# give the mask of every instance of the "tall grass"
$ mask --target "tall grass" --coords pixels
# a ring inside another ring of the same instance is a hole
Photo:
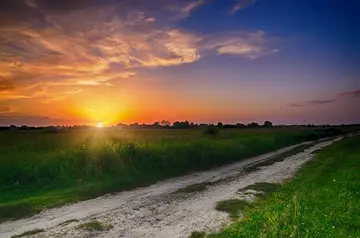
[[[202,131],[194,130],[144,130],[122,131],[108,131],[104,130],[50,133],[38,132],[0,132],[0,220],[16,218],[35,213],[46,207],[51,207],[104,194],[108,192],[118,191],[139,186],[147,185],[155,181],[170,177],[181,175],[196,170],[202,170],[229,163],[304,141],[342,133],[338,130],[285,130],[281,129],[245,130],[221,130],[220,134],[209,136],[203,135]]]
[[[355,138],[349,138],[339,142],[323,150],[311,161],[302,168],[297,175],[294,180],[287,184],[278,192],[272,194],[256,208],[245,214],[245,219],[234,224],[220,233],[207,236],[212,238],[269,237],[320,237],[329,238],[337,237],[341,238],[346,237],[360,237],[360,205],[359,201],[360,195],[360,135]]]

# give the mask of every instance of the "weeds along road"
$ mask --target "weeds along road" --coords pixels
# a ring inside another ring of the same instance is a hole
[[[269,153],[208,171],[194,173],[186,176],[159,182],[151,186],[122,192],[114,195],[109,195],[49,210],[29,218],[4,223],[0,224],[0,237],[10,237],[24,232],[41,231],[40,233],[34,234],[28,237],[87,237],[91,234],[91,237],[157,237],[162,238],[175,237],[188,237],[195,230],[201,230],[214,231],[231,222],[227,214],[215,210],[216,201],[235,198],[250,200],[255,196],[238,190],[249,185],[260,182],[279,183],[294,175],[298,168],[313,157],[313,152],[343,138],[339,137],[328,141],[321,140],[316,143],[308,142],[288,147]],[[99,229],[83,229],[78,225],[89,224],[103,224]],[[280,160],[275,159],[282,155],[292,155]],[[295,150],[300,147],[306,149],[301,152]],[[289,154],[292,150],[297,152],[293,155]],[[273,164],[264,162],[271,160]]]

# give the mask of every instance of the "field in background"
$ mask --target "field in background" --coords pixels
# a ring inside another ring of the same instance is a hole
[[[259,202],[256,207],[245,212],[245,219],[234,224],[218,234],[206,236],[213,238],[264,237],[322,237],[327,238],[360,237],[360,221],[359,217],[360,211],[360,135],[353,138],[347,138],[328,147],[322,150],[309,162],[300,170],[294,179],[283,187],[279,192],[275,192],[263,201]]]
[[[305,141],[314,140],[324,137],[332,136],[345,132],[338,128],[315,129],[279,128],[269,129],[222,129],[218,135],[204,135],[201,130],[168,130],[164,129],[154,130],[95,130],[52,132],[34,131],[5,131],[0,133],[0,221],[18,218],[36,213],[44,209],[105,194],[111,192],[147,185],[159,180],[184,174],[197,170],[203,170],[241,160],[246,158]]]

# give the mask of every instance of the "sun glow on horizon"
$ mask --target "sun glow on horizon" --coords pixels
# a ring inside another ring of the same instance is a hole
[[[98,128],[102,128],[103,126],[103,124],[102,123],[98,123],[97,126]]]

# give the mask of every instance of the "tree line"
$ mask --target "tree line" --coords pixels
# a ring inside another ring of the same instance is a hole
[[[143,129],[141,128],[148,129],[163,129],[161,128],[170,129],[195,129],[199,128],[199,129],[208,127],[209,126],[214,126],[220,128],[255,128],[266,127],[268,128],[273,127],[273,123],[269,121],[265,121],[262,125],[259,124],[254,122],[247,124],[238,123],[234,124],[223,124],[222,122],[218,122],[217,124],[210,123],[210,124],[201,123],[199,124],[185,120],[186,121],[176,121],[172,123],[164,120],[159,122],[155,122],[152,124],[141,124],[137,123],[129,124],[125,124],[121,123],[117,124],[117,127],[124,129]]]
[[[110,127],[112,128],[125,129],[205,129],[209,127],[215,127],[219,129],[226,128],[235,128],[239,129],[252,128],[270,128],[274,127],[279,128],[290,128],[294,127],[309,128],[320,128],[339,127],[344,128],[358,126],[359,128],[360,124],[336,125],[328,125],[330,124],[318,125],[311,124],[303,125],[275,125],[270,121],[266,121],[262,124],[260,124],[253,122],[246,124],[240,123],[230,124],[226,124],[219,122],[215,124],[211,123],[208,124],[204,123],[197,123],[186,121],[176,121],[172,123],[163,119],[162,121],[156,122],[152,124],[137,123],[129,124],[119,123],[115,126]],[[9,126],[0,126],[0,131],[3,130],[46,130],[50,131],[63,130],[71,130],[88,129],[93,128],[93,126],[83,125],[61,126],[60,125],[54,126],[37,127],[24,125],[20,126],[11,125]]]

